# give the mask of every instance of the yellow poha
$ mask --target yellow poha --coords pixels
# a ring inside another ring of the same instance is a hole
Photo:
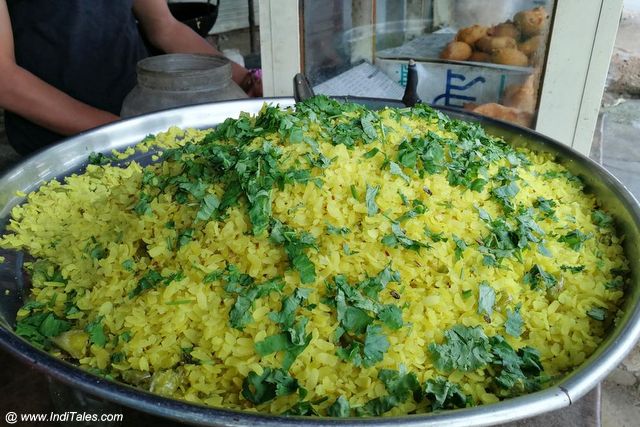
[[[258,116],[226,121],[215,130],[172,129],[145,140],[138,149],[160,148],[162,161],[145,167],[133,161],[122,167],[108,165],[109,156],[93,156],[86,172],[46,183],[12,211],[12,219],[0,247],[25,250],[37,260],[29,265],[33,283],[30,300],[19,312],[16,332],[57,356],[72,360],[87,370],[166,396],[213,406],[265,412],[310,415],[395,415],[488,403],[546,386],[585,360],[596,349],[615,317],[622,299],[627,264],[610,216],[581,187],[579,180],[546,154],[513,148],[474,125],[450,119],[427,107],[374,111],[318,97],[289,110],[266,105]]]

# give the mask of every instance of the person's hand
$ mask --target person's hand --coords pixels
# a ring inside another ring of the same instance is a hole
[[[250,69],[247,73],[240,84],[240,86],[245,92],[250,97],[263,97],[262,76],[262,69]]]

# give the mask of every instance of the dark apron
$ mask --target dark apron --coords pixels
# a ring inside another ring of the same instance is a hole
[[[13,30],[16,63],[45,81],[76,99],[97,108],[119,114],[124,97],[136,84],[136,62],[149,55],[138,30],[136,21],[132,11],[132,0],[6,0]],[[41,127],[11,112],[5,112],[6,133],[11,144],[20,154],[27,154],[58,141],[64,137]]]

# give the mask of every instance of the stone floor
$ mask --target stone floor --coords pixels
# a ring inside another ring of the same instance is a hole
[[[640,44],[637,40],[640,36],[640,0],[625,0],[623,16],[621,20],[608,78],[607,89],[603,98],[600,127],[596,133],[596,141],[599,136],[602,147],[602,164],[619,179],[640,200]],[[628,427],[640,425],[640,344],[633,351],[623,362],[602,384],[602,423],[604,427]]]
[[[629,99],[617,105],[603,108],[602,127],[602,164],[614,175],[634,194],[636,198],[640,200],[640,99]],[[623,362],[602,384],[602,422],[605,427],[628,427],[640,425],[640,346],[636,346],[635,350]]]

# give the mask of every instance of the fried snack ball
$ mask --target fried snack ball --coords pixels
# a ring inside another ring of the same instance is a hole
[[[527,66],[529,62],[528,57],[517,49],[515,48],[503,48],[494,50],[491,56],[491,62],[498,64],[518,66]]]
[[[502,105],[520,110],[520,111],[532,113],[535,111],[537,94],[536,83],[536,78],[534,75],[530,75],[522,85],[511,85],[507,86],[503,94]]]
[[[455,38],[456,41],[460,41],[472,46],[481,38],[487,35],[488,28],[483,26],[478,25],[474,25],[469,27],[463,28],[459,30]]]
[[[476,42],[476,47],[480,50],[487,53],[492,53],[495,49],[510,48],[516,48],[517,44],[516,39],[509,37],[499,37],[485,36]]]
[[[472,53],[472,48],[466,43],[458,41],[451,41],[440,54],[440,58],[443,59],[463,61],[468,59]]]
[[[519,41],[521,35],[520,31],[512,21],[506,21],[495,26],[488,30],[487,35],[495,37],[509,37]]]
[[[544,35],[538,35],[532,37],[518,45],[518,49],[526,55],[530,57],[543,45],[544,41]]]
[[[549,15],[543,7],[540,6],[530,10],[518,12],[514,17],[514,21],[524,37],[529,37],[541,34],[546,26]]]
[[[491,55],[485,52],[479,51],[474,51],[470,57],[468,59],[469,61],[482,62],[491,62]]]
[[[534,115],[528,112],[522,111],[512,107],[508,107],[495,103],[488,103],[467,108],[472,112],[497,119],[510,122],[525,127],[531,127]]]

